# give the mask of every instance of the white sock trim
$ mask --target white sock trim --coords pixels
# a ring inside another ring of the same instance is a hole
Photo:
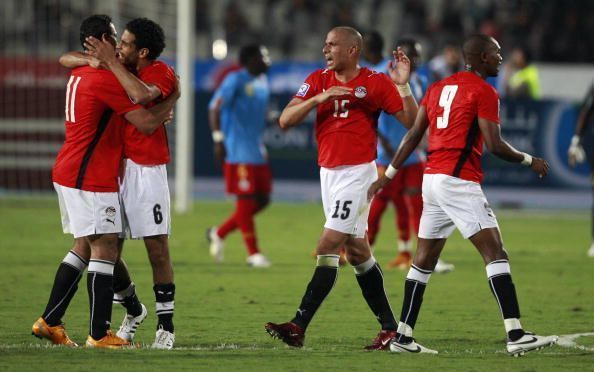
[[[353,268],[356,274],[356,275],[360,275],[364,274],[374,267],[376,263],[376,259],[372,255],[368,260],[358,265],[354,265]]]
[[[431,271],[423,270],[418,268],[414,265],[411,265],[411,268],[410,268],[406,278],[409,280],[412,280],[426,284],[427,284],[429,280],[431,275]]]
[[[329,255],[317,255],[317,261],[316,266],[334,267],[338,268],[339,266],[339,260],[340,256],[338,255],[331,254]]]
[[[486,269],[487,277],[490,278],[497,275],[506,274],[511,274],[511,271],[509,263],[507,260],[495,260],[497,261],[493,261],[486,265]]]
[[[170,301],[168,302],[156,302],[156,313],[159,314],[173,313],[174,309],[174,301]]]
[[[101,260],[95,260],[91,259],[88,268],[88,272],[91,273],[97,273],[105,275],[113,275],[114,267],[114,263],[109,261]]]
[[[504,319],[504,324],[506,332],[509,332],[513,330],[519,329],[523,329],[521,325],[520,320],[516,318],[510,318],[508,319]]]
[[[397,334],[398,333],[405,336],[406,337],[412,337],[412,334],[413,330],[409,325],[404,323],[405,322],[399,322],[397,330]]]
[[[83,271],[86,267],[88,263],[86,262],[79,256],[73,252],[69,251],[64,258],[62,262],[67,264],[71,266],[80,271]]]
[[[410,240],[406,241],[402,240],[399,240],[398,243],[398,248],[399,252],[411,252],[412,245],[412,241]]]
[[[114,293],[114,302],[119,302],[117,303],[123,302],[125,298],[130,296],[134,294],[135,292],[135,286],[134,282],[131,282],[131,283],[128,287],[121,291]]]

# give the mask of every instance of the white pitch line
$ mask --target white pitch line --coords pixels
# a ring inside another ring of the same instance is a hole
[[[594,332],[589,332],[585,333],[580,333],[564,335],[560,335],[557,343],[559,346],[576,348],[581,350],[588,351],[594,351],[594,347],[589,347],[577,344],[575,340],[580,337],[585,336],[594,336]]]

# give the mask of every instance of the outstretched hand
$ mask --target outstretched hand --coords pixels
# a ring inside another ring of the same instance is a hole
[[[549,165],[545,160],[541,158],[533,157],[532,163],[530,167],[533,171],[539,175],[539,179],[545,177],[548,173],[549,169]]]
[[[396,51],[392,51],[394,59],[389,62],[388,67],[389,76],[395,84],[402,85],[408,83],[410,77],[411,69],[411,63],[409,59],[406,55],[401,47],[398,47]]]
[[[106,36],[103,36],[102,40],[99,40],[91,36],[85,39],[84,46],[87,54],[95,58],[103,65],[109,65],[109,64],[117,61],[116,53],[115,48],[108,40]]]
[[[380,176],[375,182],[374,181],[368,189],[367,194],[367,200],[369,203],[373,199],[374,195],[378,192],[388,183],[389,183],[390,179],[384,176]]]

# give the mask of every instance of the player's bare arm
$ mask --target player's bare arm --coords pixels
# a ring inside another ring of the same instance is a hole
[[[60,56],[59,63],[64,67],[71,69],[78,67],[85,66],[90,66],[94,68],[101,68],[102,66],[100,61],[96,58],[90,55],[86,54],[82,52],[72,51],[73,52],[68,52]]]
[[[421,107],[418,112],[414,125],[406,134],[402,140],[388,168],[384,174],[369,187],[367,195],[368,201],[371,201],[374,195],[394,178],[396,172],[402,165],[410,155],[417,147],[423,138],[426,131],[429,125],[429,121],[424,107]]]
[[[568,150],[568,159],[569,163],[573,168],[577,163],[581,163],[587,158],[581,142],[582,137],[591,117],[594,113],[594,82],[580,111],[575,129],[575,133],[572,138]]]
[[[209,108],[209,125],[211,130],[214,146],[214,152],[215,158],[218,164],[222,167],[224,163],[226,156],[226,149],[224,143],[224,138],[223,134],[221,130],[220,119],[220,112],[223,102],[222,98],[219,98],[213,106]]]
[[[417,115],[418,107],[417,103],[408,85],[411,71],[411,62],[400,46],[398,49],[392,52],[394,59],[389,62],[388,69],[389,76],[396,85],[403,100],[403,110],[400,111],[394,114],[395,118],[403,124],[408,130],[412,127]]]
[[[549,169],[549,165],[544,159],[535,157],[517,150],[502,138],[500,125],[487,119],[479,118],[478,122],[480,130],[484,137],[488,150],[496,156],[506,161],[518,163],[528,166],[541,178],[547,175]]]
[[[348,96],[352,95],[352,88],[340,86],[335,86],[317,95],[306,100],[303,100],[299,98],[293,98],[288,104],[282,112],[279,118],[279,124],[281,128],[286,129],[300,124],[315,107],[332,99],[335,99],[344,96]]]
[[[127,113],[124,115],[125,119],[134,125],[142,133],[148,135],[152,134],[155,130],[166,122],[170,121],[172,116],[172,111],[176,101],[181,95],[179,84],[179,80],[176,80],[175,88],[172,94],[171,94],[162,102],[148,109],[141,108]]]
[[[108,69],[112,71],[133,102],[144,105],[161,96],[162,93],[158,87],[151,85],[145,83],[135,75],[128,70],[118,59],[113,46],[104,36],[104,40],[99,40],[93,37],[86,38],[85,46],[87,54],[101,62]]]

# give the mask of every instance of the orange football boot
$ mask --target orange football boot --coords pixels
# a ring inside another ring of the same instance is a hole
[[[396,258],[391,261],[387,264],[388,268],[397,268],[403,270],[405,270],[409,268],[412,263],[412,256],[410,252],[408,251],[401,251]]]
[[[110,331],[112,330],[108,330],[106,335],[102,338],[96,341],[90,334],[86,341],[86,347],[93,348],[105,348],[114,349],[129,348],[134,346],[127,341],[117,336]]]
[[[32,333],[35,337],[48,339],[50,341],[54,344],[59,345],[63,345],[71,347],[79,347],[75,342],[71,340],[67,334],[63,324],[58,325],[50,327],[41,316],[32,326]]]

